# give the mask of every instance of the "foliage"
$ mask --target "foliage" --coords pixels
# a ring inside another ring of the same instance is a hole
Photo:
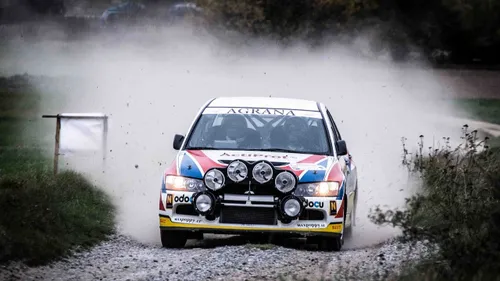
[[[367,27],[381,29],[381,35],[395,51],[404,51],[402,58],[408,56],[408,42],[412,42],[423,49],[431,58],[439,59],[443,50],[451,53],[451,60],[458,63],[472,63],[474,59],[481,59],[485,62],[498,63],[500,59],[497,50],[500,45],[500,2],[477,0],[467,2],[455,0],[313,0],[284,1],[280,0],[229,0],[225,1],[211,0],[196,0],[197,4],[205,8],[210,23],[248,34],[263,36],[273,35],[281,40],[299,36],[315,40],[325,35],[336,36],[348,33],[355,34]]]
[[[5,174],[0,177],[0,204],[2,208],[2,216],[0,216],[0,262],[19,260],[23,261],[30,265],[43,264],[55,259],[70,254],[72,249],[84,249],[94,245],[104,239],[114,231],[114,208],[106,194],[94,186],[82,176],[74,172],[64,172],[55,176],[49,171],[24,170],[13,174]]]
[[[425,241],[438,247],[439,253],[432,262],[432,267],[427,266],[417,274],[438,278],[433,280],[488,280],[499,274],[498,265],[500,261],[500,245],[497,238],[500,233],[500,149],[488,148],[487,140],[477,141],[476,131],[469,132],[466,124],[463,129],[463,143],[453,150],[449,143],[449,138],[444,138],[444,145],[438,149],[429,147],[430,152],[424,156],[424,144],[422,135],[419,151],[412,156],[404,146],[404,158],[403,163],[409,170],[412,175],[417,176],[422,180],[421,192],[407,199],[407,210],[383,210],[378,207],[370,219],[377,224],[390,224],[403,230],[403,239],[409,241]]]
[[[466,111],[472,114],[476,119],[496,124],[500,124],[500,99],[457,99],[455,103]]]
[[[34,90],[32,77],[24,76],[14,76],[7,78],[0,78],[0,204],[1,208],[0,225],[0,263],[19,260],[31,265],[42,264],[70,254],[74,249],[84,249],[96,244],[114,232],[114,208],[109,197],[80,174],[72,171],[63,172],[55,176],[52,170],[52,161],[46,157],[46,153],[36,146],[34,140],[38,137],[36,127],[40,125],[34,120],[41,119],[36,112],[41,99],[41,94]]]

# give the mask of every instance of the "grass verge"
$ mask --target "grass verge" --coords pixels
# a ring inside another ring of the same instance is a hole
[[[73,250],[80,250],[88,248],[98,243],[114,232],[114,208],[109,197],[80,174],[73,171],[64,171],[55,176],[52,170],[52,162],[35,144],[36,134],[30,134],[31,130],[36,131],[37,122],[31,122],[35,117],[40,96],[23,76],[0,78],[0,205],[2,209],[0,220],[0,263],[12,261],[21,261],[29,265],[41,265],[71,254]]]
[[[457,99],[456,103],[461,107],[472,114],[475,118],[479,120],[496,124],[500,124],[500,99]]]
[[[12,260],[21,260],[30,265],[43,264],[60,257],[67,256],[74,249],[84,249],[94,245],[107,237],[107,235],[112,233],[114,221],[113,207],[108,197],[78,173],[70,171],[66,171],[55,176],[48,170],[38,170],[33,171],[22,171],[0,177],[0,204],[3,210],[3,214],[0,218],[0,263]]]
[[[390,224],[403,230],[403,239],[409,241],[425,241],[437,247],[438,253],[431,258],[411,267],[400,276],[399,280],[499,280],[500,272],[500,244],[497,239],[500,234],[500,148],[489,148],[486,142],[477,140],[475,131],[469,132],[464,125],[464,142],[454,150],[447,143],[442,147],[424,154],[423,149],[424,145],[422,136],[419,152],[410,156],[405,149],[404,164],[408,167],[411,174],[420,178],[422,183],[420,193],[407,199],[407,210],[382,210],[378,207],[370,218],[377,224]]]

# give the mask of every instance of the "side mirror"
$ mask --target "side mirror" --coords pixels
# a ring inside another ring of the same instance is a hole
[[[181,147],[184,140],[184,136],[179,134],[176,134],[174,137],[173,143],[173,147],[175,150],[179,150]]]
[[[339,156],[343,156],[348,154],[346,142],[343,140],[339,140],[336,142],[337,146],[337,155]]]

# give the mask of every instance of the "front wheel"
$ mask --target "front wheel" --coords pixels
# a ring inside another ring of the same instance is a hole
[[[343,241],[344,240],[340,237],[324,237],[323,239],[322,237],[318,244],[319,249],[325,251],[340,251],[342,247]]]
[[[185,245],[187,241],[187,235],[188,234],[183,231],[182,231],[160,230],[161,240],[162,246],[165,248],[183,248]]]

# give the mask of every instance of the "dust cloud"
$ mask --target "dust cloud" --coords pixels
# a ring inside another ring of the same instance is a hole
[[[203,32],[184,26],[166,29],[145,28],[69,41],[64,39],[57,30],[52,30],[53,37],[30,41],[17,37],[3,43],[4,53],[0,67],[2,74],[28,74],[71,78],[71,82],[52,88],[59,97],[45,100],[40,113],[81,112],[102,112],[111,116],[109,133],[108,156],[105,171],[101,171],[100,160],[69,159],[70,166],[90,174],[95,181],[112,196],[119,210],[118,222],[121,231],[145,243],[159,244],[158,217],[157,212],[162,172],[175,157],[172,142],[174,133],[185,133],[200,107],[210,98],[221,96],[263,96],[304,98],[324,102],[331,111],[352,155],[359,174],[359,194],[357,222],[353,239],[345,247],[361,247],[384,241],[399,232],[391,227],[379,228],[367,219],[369,209],[376,205],[402,207],[413,186],[407,183],[408,175],[400,165],[402,152],[401,137],[408,137],[410,148],[415,149],[419,134],[425,135],[427,141],[460,134],[461,124],[440,121],[441,116],[450,116],[455,109],[444,100],[453,94],[450,89],[444,88],[424,63],[396,64],[388,60],[367,57],[365,52],[358,47],[367,45],[366,38],[357,38],[355,46],[334,44],[314,51],[299,42],[292,48],[281,49],[272,42],[258,41],[246,46],[235,47]],[[54,130],[48,125],[47,134],[40,139],[52,148]]]

